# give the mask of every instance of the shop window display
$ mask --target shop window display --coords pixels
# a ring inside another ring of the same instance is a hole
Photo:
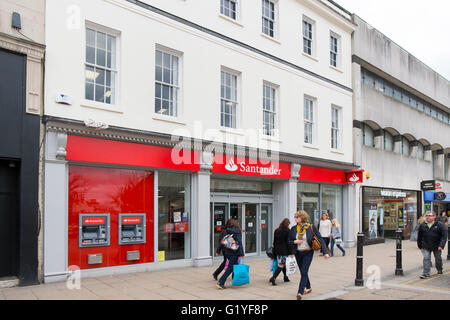
[[[158,172],[158,179],[158,260],[163,261],[181,259],[188,259],[191,255],[190,235],[191,225],[191,176],[186,174]]]
[[[398,228],[404,229],[404,237],[409,237],[414,230],[417,223],[417,191],[398,190],[377,188],[363,187],[363,232],[368,239],[387,238],[395,238],[395,233]]]

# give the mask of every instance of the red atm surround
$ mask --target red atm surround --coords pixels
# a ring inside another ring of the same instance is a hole
[[[154,236],[153,228],[154,206],[153,172],[134,170],[105,168],[69,165],[69,208],[68,265],[77,265],[81,269],[98,268],[152,262],[154,261]],[[110,246],[79,248],[79,214],[94,214],[97,213],[110,213]],[[118,245],[118,223],[119,213],[146,213],[146,244]],[[103,260],[101,264],[91,265],[87,263],[89,254],[103,254]],[[140,259],[136,261],[127,261],[127,251],[140,250]]]

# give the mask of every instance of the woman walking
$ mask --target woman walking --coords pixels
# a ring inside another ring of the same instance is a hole
[[[222,252],[223,256],[223,260],[221,264],[219,266],[213,273],[213,277],[217,282],[218,275],[222,272],[225,267],[226,263],[226,257],[225,253],[221,244],[221,241],[226,234],[226,230],[231,226],[230,223],[231,220],[228,220],[226,223],[224,228],[220,235],[216,252],[216,257],[219,257]]]
[[[274,234],[273,251],[276,258],[278,262],[278,266],[273,275],[269,280],[273,285],[277,285],[275,281],[280,272],[283,272],[284,278],[284,282],[288,282],[290,281],[286,274],[286,269],[285,262],[286,264],[286,259],[290,254],[292,250],[290,250],[289,242],[290,224],[290,220],[286,218],[280,223],[278,228],[275,230]]]
[[[297,224],[291,228],[289,236],[289,243],[292,247],[292,255],[296,255],[295,256],[301,275],[297,297],[297,300],[301,300],[303,295],[309,294],[312,290],[308,274],[309,268],[312,262],[314,252],[312,249],[313,233],[320,242],[322,251],[325,259],[329,258],[326,245],[320,233],[314,225],[310,224],[310,219],[308,213],[302,210],[295,213],[294,217]]]
[[[226,259],[225,272],[219,280],[217,284],[217,288],[221,289],[225,289],[224,285],[227,278],[233,271],[233,266],[239,264],[239,258],[243,258],[244,254],[242,240],[242,235],[238,220],[230,219],[227,223],[228,227],[225,231],[225,235],[232,235],[232,236],[238,247],[237,250],[233,250],[224,246],[221,242],[219,246],[223,252]]]
[[[335,243],[336,245],[342,252],[342,256],[345,256],[346,253],[344,249],[341,245],[342,241],[341,238],[341,232],[339,223],[336,218],[332,220],[331,240],[331,245],[330,249],[331,253],[330,256],[333,257],[334,255],[334,247]]]
[[[319,223],[319,232],[322,236],[325,242],[327,250],[328,248],[330,243],[331,231],[331,222],[328,218],[328,214],[325,212],[323,213],[322,214],[321,219]]]

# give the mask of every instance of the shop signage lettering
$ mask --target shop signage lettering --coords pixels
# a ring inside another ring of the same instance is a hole
[[[406,197],[406,193],[404,192],[391,191],[387,190],[382,190],[381,192],[381,196],[390,197],[400,198],[404,198]]]
[[[444,201],[446,198],[446,194],[443,192],[438,192],[434,194],[434,200],[440,201]]]
[[[429,180],[427,181],[422,181],[421,184],[421,190],[424,191],[431,191],[436,189],[436,181],[434,180]]]
[[[83,220],[83,225],[98,225],[105,224],[105,219],[103,218],[86,218],[84,219]]]
[[[267,177],[289,179],[290,177],[290,163],[282,163],[271,161],[266,164],[259,160],[255,159],[234,157],[230,158],[223,155],[215,155],[212,172],[219,173],[233,174],[251,176]],[[222,160],[226,157],[226,161]]]
[[[123,224],[136,224],[141,223],[141,218],[139,217],[135,217],[131,218],[123,218],[122,221]]]

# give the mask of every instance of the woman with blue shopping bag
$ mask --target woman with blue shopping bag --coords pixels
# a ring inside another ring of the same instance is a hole
[[[221,289],[225,289],[224,285],[226,280],[230,274],[234,272],[234,278],[241,279],[243,269],[247,269],[247,275],[248,273],[248,268],[244,267],[238,267],[234,271],[234,266],[241,265],[240,263],[244,255],[242,240],[242,235],[238,220],[230,219],[226,224],[230,226],[225,230],[225,234],[220,244],[221,250],[223,250],[224,255],[227,259],[225,267],[225,272],[219,280],[217,284],[217,288]],[[240,274],[236,275],[238,271]]]
[[[292,250],[288,242],[289,238],[290,228],[290,220],[286,218],[280,223],[278,228],[274,231],[273,252],[276,258],[277,262],[277,267],[274,272],[272,277],[268,280],[273,284],[271,285],[276,285],[275,281],[278,275],[283,271],[284,277],[284,282],[288,282],[290,281],[286,273],[286,259],[290,254]]]

